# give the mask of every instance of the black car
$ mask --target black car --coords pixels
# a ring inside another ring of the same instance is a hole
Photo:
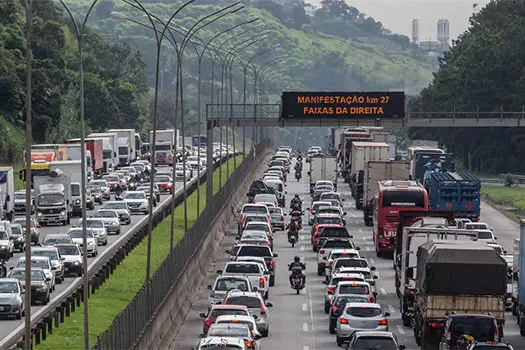
[[[42,268],[37,268],[31,267],[31,304],[33,305],[38,302],[45,306],[49,302],[50,298],[50,291],[48,285],[46,277]],[[21,286],[25,288],[25,267],[19,267],[11,270],[8,277],[11,278],[17,278],[20,282]]]
[[[248,192],[247,191],[247,196],[249,200],[250,204],[253,200],[256,194],[276,194],[274,190],[270,187],[265,184],[262,180],[256,180],[254,181],[253,181]]]

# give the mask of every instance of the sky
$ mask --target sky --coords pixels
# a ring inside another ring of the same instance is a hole
[[[412,19],[419,18],[419,41],[431,39],[436,41],[437,31],[437,21],[440,19],[448,19],[450,23],[450,38],[454,39],[468,28],[468,21],[473,12],[473,4],[478,3],[478,9],[487,4],[490,0],[345,0],[348,4],[357,8],[362,12],[380,22],[394,33],[403,34],[411,38],[412,34]],[[310,3],[316,6],[320,5],[320,0],[305,0],[305,2]]]

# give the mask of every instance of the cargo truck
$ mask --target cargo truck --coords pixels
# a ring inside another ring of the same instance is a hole
[[[364,213],[364,221],[367,226],[371,226],[373,221],[373,198],[379,187],[379,181],[386,180],[408,180],[409,168],[409,162],[375,161],[368,161],[364,170],[362,191],[359,191],[360,186],[358,186],[358,191],[356,201],[356,207],[358,210],[363,209]]]
[[[389,147],[389,152],[388,156],[389,160],[395,160],[396,158],[397,144],[397,136],[385,131],[370,131],[372,137],[372,141],[375,142],[384,142],[388,144],[390,148]]]
[[[477,239],[477,235],[474,231],[450,228],[439,224],[423,227],[405,227],[403,231],[402,246],[402,250],[401,254],[397,256],[398,260],[395,269],[395,279],[396,293],[400,299],[400,311],[403,325],[410,326],[412,319],[414,308],[415,279],[417,271],[417,251],[420,246],[430,241],[465,241],[470,242]],[[446,222],[447,218],[441,218]]]
[[[135,133],[134,135],[135,145],[135,160],[138,159],[142,159],[143,155],[142,154],[142,144],[143,144],[141,136],[139,133]]]
[[[102,176],[105,170],[104,167],[104,157],[103,144],[104,142],[102,138],[85,138],[86,151],[90,152],[91,162],[90,166],[92,175],[92,178],[98,178]],[[80,138],[66,140],[64,144],[78,144],[82,143]]]
[[[413,146],[408,149],[408,154],[410,161],[410,176],[411,180],[418,181],[423,184],[426,167],[430,160],[430,157],[437,155],[443,154],[446,152],[444,150],[437,148],[425,146]]]
[[[67,149],[64,145],[52,144],[39,144],[31,146],[31,185],[33,185],[33,177],[41,175],[47,175],[49,171],[49,162],[58,160],[62,160],[67,159]],[[22,169],[19,174],[19,178],[23,181],[26,181],[25,169]],[[23,159],[25,163],[25,150],[23,155]]]
[[[327,180],[331,181],[337,187],[337,176],[338,172],[337,165],[337,157],[312,157],[310,163],[310,168],[308,172],[309,178],[310,191],[312,191],[317,181],[322,180]]]
[[[67,158],[63,160],[74,161],[76,160],[81,161],[81,143],[70,143],[62,145],[67,149]],[[85,156],[86,168],[88,180],[93,179],[92,161],[91,154],[87,148],[87,144],[84,152]]]
[[[369,132],[365,129],[361,128],[355,128],[353,129],[347,129],[340,134],[339,157],[341,174],[347,183],[351,182],[350,181],[350,174],[352,162],[352,143],[355,141],[371,141],[371,136]]]
[[[520,258],[520,238],[515,238],[513,241],[513,256],[512,279],[512,283],[511,304],[511,308],[513,316],[518,316],[519,304],[519,281],[520,263],[521,265]],[[525,333],[521,335],[525,335]],[[519,325],[519,318],[518,323]]]
[[[520,331],[520,336],[525,336],[525,279],[520,279],[520,272],[525,265],[525,220],[521,219],[520,222],[520,237],[518,242],[515,241],[515,247],[518,246],[518,254],[514,256],[514,261],[518,260],[517,266],[513,272],[513,278],[516,282],[517,286],[517,296],[516,305],[514,308],[516,313]]]
[[[71,198],[73,205],[72,216],[76,215],[81,216],[81,196],[80,185],[82,181],[81,178],[81,160],[73,160],[71,161],[61,161],[51,162],[49,170],[52,171],[56,171],[59,169],[64,173],[70,175],[71,183]],[[85,169],[86,175],[87,177],[87,169]]]
[[[431,173],[428,191],[429,201],[429,206],[430,210],[447,210],[455,212],[455,218],[468,218],[475,222],[479,219],[480,211],[480,193],[481,183],[479,179],[470,173],[442,172]]]
[[[127,166],[131,163],[136,160],[135,139],[135,129],[111,129],[106,132],[117,133],[118,135],[118,142],[117,140],[118,148],[119,166]]]
[[[111,133],[92,133],[87,136],[90,138],[101,138],[103,142],[103,159],[104,173],[109,173],[113,172],[118,165],[119,161],[118,154],[118,133]]]
[[[7,166],[0,166],[0,220],[7,220],[12,221],[14,214],[14,191],[15,193],[14,184],[14,174],[13,167]]]
[[[439,148],[439,142],[434,140],[427,140],[419,139],[417,140],[412,140],[411,145],[413,147],[424,147]]]
[[[165,130],[156,130],[156,136],[155,145],[153,145],[153,131],[150,131],[149,136],[150,144],[155,147],[155,159],[154,161],[156,165],[168,165],[172,166],[174,162],[173,160],[174,154],[174,144],[176,136],[178,136],[178,130],[172,129],[167,129]]]
[[[36,210],[38,222],[43,226],[52,223],[60,223],[64,225],[69,225],[73,209],[73,204],[71,194],[71,180],[70,175],[59,170],[54,170],[43,176],[35,176],[34,181]]]
[[[490,314],[496,318],[501,335],[505,320],[505,301],[507,274],[507,263],[495,250],[483,242],[449,241],[444,242],[430,241],[418,247],[417,258],[417,270],[415,284],[414,307],[414,334],[416,343],[424,349],[435,347],[441,339],[446,320],[451,313],[464,314]]]
[[[356,199],[361,192],[362,194],[362,189],[364,177],[364,171],[366,164],[370,161],[388,161],[389,145],[383,142],[356,142],[358,141],[352,143],[352,156],[350,174],[350,187],[352,192],[352,196]]]

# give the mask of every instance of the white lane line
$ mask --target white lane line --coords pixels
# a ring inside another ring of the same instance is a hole
[[[380,290],[382,295],[387,295],[387,293],[385,289],[384,288],[380,288]]]
[[[304,303],[302,305],[302,310],[306,312],[308,310],[307,305],[308,304]]]
[[[359,233],[362,233],[363,231],[360,227],[358,230]],[[364,238],[364,237],[363,236],[363,238]]]
[[[305,251],[305,246],[303,245],[301,245],[300,248],[301,251]]]
[[[375,259],[372,258],[370,259],[369,260],[371,264],[375,264]]]
[[[308,332],[308,325],[305,321],[304,323],[303,321],[302,328],[304,332]]]
[[[307,346],[303,346],[303,350],[309,350],[309,347]]]
[[[309,288],[309,295],[310,313],[310,320],[312,327],[312,338],[313,350],[316,350],[316,337],[314,325],[313,306],[312,297],[311,288]]]
[[[401,325],[397,325],[398,332],[403,335],[407,334],[405,332],[405,331]]]
[[[393,315],[395,312],[395,310],[393,306],[392,305],[388,305],[388,308],[391,315]]]

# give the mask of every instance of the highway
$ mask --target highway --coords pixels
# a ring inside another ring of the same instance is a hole
[[[295,248],[291,248],[284,231],[278,231],[275,235],[275,252],[280,255],[277,259],[276,286],[270,289],[269,300],[273,305],[269,313],[271,319],[269,337],[262,340],[261,344],[263,349],[316,350],[338,349],[334,336],[328,333],[328,316],[323,309],[324,294],[326,286],[322,283],[324,277],[317,276],[316,254],[312,250],[310,242],[310,226],[305,225],[300,234],[300,242]],[[394,275],[391,259],[376,258],[372,237],[372,228],[364,225],[361,211],[356,210],[354,201],[350,194],[349,185],[339,181],[338,188],[345,199],[344,208],[347,213],[347,228],[354,237],[355,244],[361,248],[360,255],[368,259],[370,264],[376,267],[379,278],[377,282],[377,300],[390,315],[389,319],[389,330],[395,333],[399,340],[409,350],[421,349],[415,344],[412,329],[402,325],[399,310],[399,300],[395,294]],[[199,336],[202,332],[203,319],[199,317],[199,313],[206,312],[208,304],[208,292],[206,287],[214,281],[216,269],[222,269],[228,258],[224,250],[231,248],[235,240],[236,228],[235,218],[232,217],[231,229],[222,242],[218,254],[213,260],[204,283],[198,288],[196,299],[175,342],[171,345],[170,350],[186,350],[196,345]],[[500,244],[511,253],[513,238],[519,236],[519,225],[484,203],[482,207],[481,221],[486,222],[493,227]],[[296,254],[307,264],[307,285],[300,295],[296,295],[294,290],[289,287],[287,264],[291,262]],[[520,336],[515,317],[507,312],[503,339],[513,345],[515,349],[525,349],[525,338]],[[307,176],[299,182],[290,177],[287,186],[287,199],[291,199],[297,192],[303,200],[303,208],[308,207],[311,201],[308,191]],[[308,222],[303,217],[303,223]]]
[[[3,319],[0,322],[0,339],[4,338],[25,320]],[[52,225],[47,226],[42,226],[40,229],[40,242],[44,239],[47,234],[66,233],[70,226]],[[63,284],[56,284],[56,289],[51,294],[51,301],[63,291],[79,277],[67,277],[67,274]],[[142,214],[132,214],[131,225],[122,225],[122,230],[121,235],[131,229],[144,215]],[[108,236],[108,246],[98,246],[99,254],[110,247],[120,236],[112,234]],[[13,257],[8,260],[7,264],[8,268],[16,265],[19,257],[25,256],[25,253],[16,252]],[[108,201],[106,201],[101,205],[95,204],[95,210],[88,210],[87,215],[90,216],[97,210],[103,207]],[[161,204],[169,199],[170,195],[161,193]],[[42,307],[41,305],[31,306],[31,313],[33,314]],[[71,219],[71,225],[74,226],[79,220],[78,216]],[[182,182],[175,182],[175,189],[183,188]],[[89,265],[96,258],[88,257]],[[112,194],[112,200],[114,200],[114,195]],[[158,207],[160,203],[156,206]]]

